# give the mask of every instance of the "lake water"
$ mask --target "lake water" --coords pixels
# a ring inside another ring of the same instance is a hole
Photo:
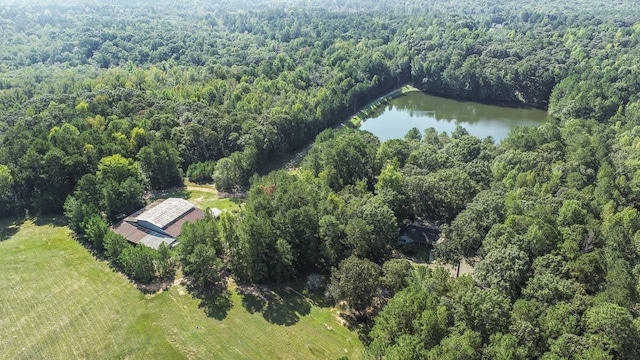
[[[427,128],[434,127],[438,133],[445,132],[449,134],[459,125],[467,129],[469,133],[480,138],[491,136],[497,143],[509,133],[510,129],[516,126],[536,126],[541,124],[549,118],[547,112],[537,109],[505,107],[450,99],[429,95],[419,92],[412,92],[390,100],[386,105],[381,105],[376,111],[374,115],[364,120],[361,124],[360,129],[372,132],[382,141],[397,138],[404,138],[407,131],[414,127],[422,131]]]

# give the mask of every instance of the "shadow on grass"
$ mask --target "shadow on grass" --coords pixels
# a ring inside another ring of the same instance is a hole
[[[190,195],[186,187],[178,187],[180,188],[175,188],[162,190],[158,190],[152,191],[150,196],[151,200],[163,199],[170,198],[178,198],[189,199]]]
[[[16,217],[11,217],[0,219],[0,242],[7,240],[17,233],[22,225],[27,221],[31,221],[38,226],[44,226],[48,225],[52,226],[61,227],[67,225],[66,221],[63,216],[55,216],[21,217]]]
[[[130,278],[129,279],[134,282],[136,287],[142,294],[149,295],[157,293],[161,291],[167,290],[173,286],[175,279],[175,268],[162,278],[157,278],[149,283],[144,283],[136,281]],[[126,276],[121,269],[117,269],[113,267],[117,271],[122,272]]]
[[[21,225],[24,223],[25,219],[13,218],[0,219],[0,242],[7,240],[17,233],[20,229]]]
[[[238,291],[242,298],[242,305],[248,312],[252,314],[257,312],[262,313],[264,310],[268,300],[263,296],[242,291]]]
[[[374,324],[372,317],[363,316],[363,314],[358,314],[351,311],[340,311],[340,318],[344,326],[345,326],[351,331],[357,333],[360,340],[363,344],[368,345],[371,341],[369,334]]]
[[[261,313],[264,319],[271,323],[286,326],[291,326],[298,322],[301,317],[309,314],[311,310],[311,305],[308,299],[300,293],[289,287],[278,287],[273,290],[263,286],[238,286],[238,292],[242,298],[243,307],[250,313]]]
[[[57,216],[40,216],[30,219],[35,225],[40,226],[50,226],[63,227],[68,225],[64,216],[59,215]]]
[[[217,320],[222,320],[226,318],[233,305],[231,298],[231,294],[226,285],[226,283],[222,282],[214,287],[206,289],[195,285],[189,285],[187,288],[191,294],[200,300],[199,308],[203,309],[206,315]]]

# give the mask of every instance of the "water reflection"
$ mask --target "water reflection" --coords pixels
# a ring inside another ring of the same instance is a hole
[[[433,96],[417,92],[413,92],[391,100],[386,106],[381,106],[367,119],[361,124],[361,129],[369,131],[378,136],[382,141],[393,138],[402,138],[412,126],[422,130],[432,126],[439,132],[445,131],[449,133],[458,125],[465,127],[472,134],[482,138],[491,135],[497,142],[506,136],[511,128],[517,126],[536,126],[547,120],[548,116],[546,112],[538,109],[516,108],[484,104],[474,102],[454,100]]]

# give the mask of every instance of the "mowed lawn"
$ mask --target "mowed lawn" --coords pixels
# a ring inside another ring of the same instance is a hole
[[[234,284],[230,286],[228,296],[207,302],[193,296],[182,285],[175,285],[168,290],[150,295],[144,295],[122,275],[111,270],[106,262],[97,260],[81,245],[71,238],[69,230],[48,220],[46,225],[29,222],[13,226],[6,222],[0,224],[0,357],[8,359],[31,358],[47,359],[100,358],[160,359],[167,358],[247,359],[334,359],[345,356],[351,359],[362,358],[363,347],[356,335],[341,325],[335,309],[316,306],[311,300],[292,292],[276,291],[281,296],[265,302],[256,297],[241,295]]]
[[[178,189],[159,191],[152,193],[151,199],[178,197],[189,201],[199,208],[205,210],[208,208],[218,208],[222,210],[232,211],[236,211],[240,210],[239,201],[231,198],[220,198],[218,192],[212,184],[197,184],[186,182],[185,187]]]

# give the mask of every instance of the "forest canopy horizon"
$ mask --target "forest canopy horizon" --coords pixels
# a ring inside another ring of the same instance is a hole
[[[435,0],[397,1],[251,1],[246,4],[229,0],[114,4],[70,1],[64,4],[0,2],[0,217],[63,213],[69,226],[86,245],[136,281],[147,282],[166,275],[179,263],[188,279],[204,289],[218,289],[227,275],[242,283],[282,282],[308,276],[309,283],[343,305],[359,326],[369,356],[378,359],[479,359],[483,358],[544,359],[635,359],[640,357],[640,109],[640,6],[631,0],[602,3],[594,0],[537,1]],[[529,104],[546,107],[554,119],[538,127],[513,129],[499,144],[469,135],[462,127],[449,134],[413,129],[403,138],[382,142],[370,133],[347,128],[331,130],[369,102],[406,84],[437,95],[481,101]],[[185,225],[177,250],[134,247],[107,229],[122,216],[143,207],[146,192],[182,186],[185,175],[192,181],[214,182],[219,190],[246,189],[246,201],[240,211]],[[442,224],[443,242],[436,244],[435,255],[441,263],[458,264],[463,258],[475,264],[473,275],[453,279],[442,269],[433,270],[396,258],[412,250],[398,245],[398,229],[413,220]],[[296,171],[276,171],[264,177],[253,176],[258,169],[316,139]]]

